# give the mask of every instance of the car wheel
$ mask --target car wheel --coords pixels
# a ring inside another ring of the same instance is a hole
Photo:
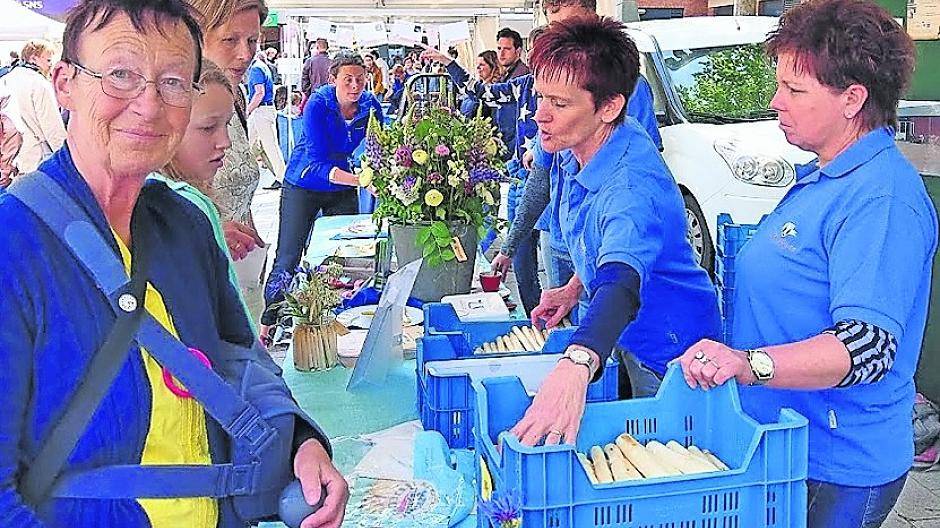
[[[702,267],[708,272],[710,276],[713,275],[715,249],[712,241],[701,209],[694,197],[686,193],[682,194],[685,207],[687,222],[687,237],[693,249],[694,256]]]

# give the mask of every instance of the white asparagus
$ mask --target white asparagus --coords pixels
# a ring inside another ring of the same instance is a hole
[[[577,452],[577,457],[585,471],[589,480],[593,484],[597,484],[598,482],[593,466],[592,462],[583,453]]]
[[[727,471],[731,469],[715,455],[708,450],[703,450],[703,452],[710,462],[717,467],[720,471]]]
[[[527,326],[522,329],[527,332],[532,340],[537,344],[539,351],[543,348],[545,343],[544,338],[539,330],[531,326]]]
[[[659,464],[674,475],[683,474],[687,471],[694,473],[695,471],[688,467],[683,470],[684,461],[674,452],[658,441],[650,440],[645,446],[648,452],[654,456]]]
[[[610,466],[602,449],[598,446],[592,446],[590,453],[594,468],[595,474],[599,483],[603,484],[613,482],[613,477]]]
[[[496,340],[498,347],[497,345],[498,352],[507,352],[509,351],[505,340],[502,336],[498,336]]]
[[[694,445],[690,445],[688,449],[689,454],[693,457],[706,463],[710,466],[716,470],[720,469],[712,463],[710,459],[704,454],[704,452]]]
[[[673,441],[675,445],[680,451],[668,447],[657,441],[649,441],[646,448],[675,468],[683,474],[691,474],[715,471],[709,464],[705,464],[693,458],[688,454],[684,447]]]
[[[540,332],[543,334],[543,338],[546,340],[547,340],[550,334],[550,330],[546,328],[545,328]]]
[[[666,443],[666,447],[689,460],[690,467],[694,467],[697,468],[698,472],[710,472],[719,470],[706,458],[700,458],[692,453],[691,449],[687,449],[676,441],[672,440]],[[683,470],[684,474],[687,471]]]
[[[524,351],[525,347],[523,345],[516,336],[511,333],[505,337],[510,347],[510,351]]]
[[[512,331],[522,344],[527,351],[537,351],[538,347],[531,341],[527,335],[523,332],[522,327],[513,327]]]
[[[484,353],[491,353],[492,351],[492,346],[489,342],[485,342],[482,346],[482,349]]]
[[[618,436],[615,442],[629,462],[646,478],[652,478],[668,476],[675,474],[660,465],[657,459],[641,444],[628,434],[623,434]]]
[[[614,481],[622,481],[639,479],[643,478],[642,474],[628,461],[621,451],[616,445],[611,443],[604,446],[604,450],[609,461]]]

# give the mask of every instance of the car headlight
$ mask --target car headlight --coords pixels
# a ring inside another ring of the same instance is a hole
[[[784,187],[792,183],[795,177],[795,169],[793,165],[781,157],[754,153],[745,149],[734,139],[724,139],[715,141],[714,147],[716,151],[726,163],[735,177],[746,183],[757,185],[775,187]]]

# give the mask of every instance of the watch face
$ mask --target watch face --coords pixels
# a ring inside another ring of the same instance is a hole
[[[761,378],[766,378],[772,376],[774,372],[774,365],[770,356],[762,352],[756,352],[751,354],[751,364],[756,375]]]
[[[590,360],[590,354],[586,351],[582,349],[571,349],[568,353],[569,358],[579,363],[588,363]]]

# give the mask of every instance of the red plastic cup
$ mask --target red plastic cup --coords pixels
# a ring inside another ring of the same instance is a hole
[[[481,286],[484,292],[494,292],[499,291],[502,280],[502,274],[497,272],[498,273],[481,273],[479,276]]]

